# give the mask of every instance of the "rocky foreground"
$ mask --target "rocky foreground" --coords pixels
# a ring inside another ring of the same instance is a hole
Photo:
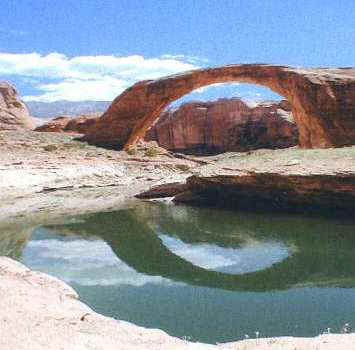
[[[109,187],[122,188],[122,192],[129,196],[136,193],[140,189],[146,189],[155,184],[185,179],[189,173],[189,169],[196,166],[195,162],[183,159],[178,159],[172,156],[165,150],[158,147],[154,144],[148,144],[137,150],[136,154],[130,155],[125,152],[119,152],[90,146],[75,139],[79,136],[75,134],[51,133],[42,133],[30,131],[2,131],[0,135],[0,198],[18,198],[30,194],[64,189],[68,190],[103,187]]]
[[[188,177],[186,182],[167,184],[154,187],[147,191],[137,195],[138,198],[153,198],[174,197],[174,202],[214,206],[227,206],[239,209],[298,212],[318,212],[336,215],[351,215],[355,209],[355,146],[337,149],[325,150],[310,150],[306,151],[295,148],[274,151],[268,150],[260,150],[247,153],[228,153],[215,157],[210,157],[208,164],[200,167],[200,172]]]
[[[2,131],[0,135],[0,146],[2,151],[0,159],[0,198],[16,198],[35,193],[45,193],[63,189],[69,192],[76,189],[104,187],[114,187],[120,189],[122,194],[131,196],[149,189],[153,186],[169,183],[182,182],[189,178],[188,183],[192,192],[201,194],[208,186],[213,196],[207,199],[210,203],[218,200],[247,198],[254,202],[262,199],[277,209],[278,205],[290,203],[301,207],[305,204],[353,209],[355,202],[355,147],[347,147],[324,150],[303,150],[296,147],[279,150],[259,150],[239,153],[231,152],[211,157],[193,157],[169,152],[152,143],[143,144],[130,154],[123,151],[108,150],[90,145],[76,140],[77,134],[41,133],[30,131]],[[239,201],[242,205],[248,201]],[[233,183],[239,186],[232,188]]]

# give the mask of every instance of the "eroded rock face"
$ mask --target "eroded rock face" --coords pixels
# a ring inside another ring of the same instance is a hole
[[[162,184],[160,185],[154,186],[148,190],[143,192],[136,195],[134,196],[137,198],[145,199],[145,198],[149,199],[154,198],[161,198],[172,197],[188,190],[188,186],[184,183],[175,182],[173,183]]]
[[[0,130],[8,130],[29,129],[33,129],[35,125],[34,121],[30,118],[29,112],[25,104],[21,100],[14,86],[4,81],[0,81]]]
[[[299,145],[304,148],[323,148],[355,144],[355,68],[296,68],[285,66],[281,66],[257,64],[246,64],[242,65],[232,65],[196,70],[155,80],[142,81],[129,88],[114,100],[110,107],[97,122],[94,128],[83,139],[95,144],[128,149],[140,139],[144,138],[146,132],[169,104],[184,95],[198,88],[212,84],[235,81],[258,84],[268,87],[288,100],[292,106],[292,112],[299,131]]]
[[[353,174],[290,174],[248,171],[246,174],[230,175],[204,176],[190,176],[185,183],[168,183],[163,186],[157,186],[135,196],[139,198],[157,198],[174,196],[174,202],[181,203],[198,204],[221,207],[230,207],[242,209],[270,211],[305,212],[320,212],[346,216],[354,212],[355,206],[355,180]]]
[[[93,113],[86,115],[81,115],[73,118],[70,116],[62,116],[55,118],[44,124],[36,128],[35,131],[44,132],[58,132],[79,133],[84,134],[89,131],[91,127],[95,124],[96,118],[97,120],[101,113]]]
[[[53,119],[44,124],[40,125],[41,126],[36,127],[35,131],[44,132],[64,132],[65,127],[66,127],[70,120],[70,116],[60,116],[58,117]]]
[[[147,133],[146,140],[155,140],[163,147],[175,151],[194,153],[219,153],[229,151],[241,151],[260,148],[282,148],[296,145],[298,141],[298,129],[292,117],[287,101],[275,102],[265,102],[252,106],[237,98],[231,99],[222,99],[212,102],[198,102],[188,103],[173,111],[167,111],[162,114],[157,122]]]

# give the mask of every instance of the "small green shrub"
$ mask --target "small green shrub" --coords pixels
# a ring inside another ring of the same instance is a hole
[[[176,164],[175,167],[180,170],[184,172],[186,172],[190,170],[190,166],[185,164]]]
[[[22,104],[20,102],[16,101],[14,101],[13,104],[14,107],[21,108],[22,106]]]
[[[43,146],[43,148],[45,151],[52,152],[58,149],[58,147],[56,145],[50,144],[49,145]]]
[[[149,147],[145,152],[145,156],[152,157],[153,157],[157,156],[160,152],[161,151],[157,148],[153,147]]]
[[[63,149],[71,149],[75,150],[76,149],[81,150],[86,148],[87,146],[87,144],[80,142],[75,142],[71,143],[66,143],[62,144]]]
[[[132,147],[128,149],[127,148],[126,153],[129,155],[136,155],[137,153],[137,149]]]

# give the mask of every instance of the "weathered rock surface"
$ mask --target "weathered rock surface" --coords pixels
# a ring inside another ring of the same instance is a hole
[[[211,102],[194,102],[185,104],[175,110],[163,112],[157,123],[147,133],[145,140],[156,140],[159,145],[170,150],[191,153],[219,153],[229,151],[242,151],[260,148],[282,148],[296,145],[298,141],[298,129],[292,118],[288,101],[274,102],[264,102],[254,106],[250,106],[245,102],[237,98],[232,99],[222,99]]]
[[[66,127],[70,120],[70,116],[59,116],[35,128],[35,131],[44,132],[64,132],[65,127]]]
[[[0,80],[0,130],[8,130],[29,129],[33,129],[35,125],[34,121],[30,118],[29,112],[26,106],[19,97],[15,87],[8,83]]]
[[[0,217],[19,205],[18,199],[15,206],[12,200],[7,208],[2,208],[1,206],[6,198],[16,198],[37,192],[49,192],[64,189],[70,194],[74,189],[87,188],[109,187],[113,193],[115,187],[119,189],[115,196],[129,197],[155,184],[184,180],[190,174],[179,169],[194,167],[196,163],[185,159],[178,159],[170,157],[165,149],[160,148],[154,141],[138,146],[134,155],[130,155],[123,151],[109,150],[85,144],[77,140],[77,134],[65,133],[42,133],[31,131],[17,131],[0,131],[0,147],[2,154],[7,156],[0,157]],[[63,201],[52,201],[53,208],[63,207]],[[85,206],[86,201],[79,201],[75,205],[81,207]]]
[[[77,117],[71,119],[67,124],[64,131],[69,132],[75,132],[79,133],[84,134],[90,130],[93,125],[94,125],[96,120],[100,117],[101,113],[90,113],[92,114],[85,115],[81,115]]]
[[[34,131],[45,132],[64,132],[79,133],[84,134],[89,131],[91,127],[95,124],[95,120],[100,116],[100,113],[94,113],[86,115],[80,115],[76,117],[66,116],[60,116],[44,124],[37,127]]]
[[[283,66],[256,64],[242,64],[196,70],[155,80],[141,81],[128,89],[115,99],[107,111],[97,121],[96,126],[86,134],[84,139],[95,144],[128,149],[140,139],[144,138],[145,133],[153,124],[166,107],[172,102],[195,89],[212,84],[235,81],[259,84],[268,87],[288,100],[292,106],[292,113],[299,131],[299,145],[304,148],[322,148],[335,147],[355,144],[355,68],[298,68]]]
[[[171,183],[154,186],[148,190],[138,194],[134,196],[137,198],[142,198],[140,199],[149,198],[147,199],[154,198],[161,198],[172,197],[186,191],[188,188],[187,184],[176,182],[172,183]]]
[[[312,211],[336,211],[343,214],[354,212],[355,208],[355,178],[353,174],[337,174],[329,175],[323,174],[295,175],[275,173],[267,173],[250,171],[246,175],[221,175],[208,177],[192,176],[186,180],[187,190],[175,196],[174,201],[182,203],[202,203],[210,205],[225,205],[256,210],[260,209],[265,210]]]

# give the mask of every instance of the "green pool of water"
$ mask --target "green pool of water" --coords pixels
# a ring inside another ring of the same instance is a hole
[[[55,275],[74,287],[82,299],[98,312],[143,326],[163,329],[172,335],[210,343],[223,342],[244,338],[246,334],[254,338],[257,331],[262,336],[315,336],[328,327],[337,333],[345,322],[355,323],[355,314],[352,307],[355,303],[355,220],[303,216],[299,215],[256,214],[219,209],[178,206],[156,202],[152,203],[143,202],[129,209],[70,217],[62,224],[23,228],[9,238],[9,234],[0,231],[0,253],[16,258],[31,268]]]

